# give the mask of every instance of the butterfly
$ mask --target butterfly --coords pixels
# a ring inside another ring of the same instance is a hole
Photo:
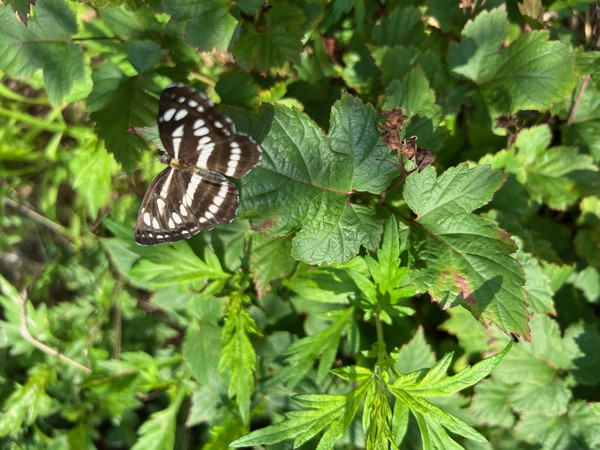
[[[250,136],[236,132],[232,120],[216,111],[214,104],[203,94],[191,87],[181,84],[171,84],[160,95],[158,118],[158,128],[161,141],[166,151],[160,158],[168,167],[158,174],[148,188],[142,201],[135,228],[135,241],[141,245],[152,245],[160,243],[173,242],[189,238],[201,231],[211,229],[217,224],[230,223],[236,215],[239,199],[237,187],[225,177],[241,178],[259,163],[262,150]]]

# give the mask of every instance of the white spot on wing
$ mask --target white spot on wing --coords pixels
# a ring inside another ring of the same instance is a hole
[[[163,185],[159,194],[159,196],[163,198],[167,198],[167,196],[174,172],[174,169],[171,168],[167,177]]]
[[[151,224],[151,218],[149,213],[147,212],[146,211],[143,215],[143,222],[148,226],[152,225]]]
[[[193,134],[196,136],[203,136],[208,134],[209,132],[209,131],[208,127],[202,126],[193,131]]]
[[[157,201],[157,206],[160,213],[160,214],[164,214],[164,212],[166,205],[165,201],[161,198],[158,198]]]
[[[207,168],[207,162],[212,153],[214,149],[214,145],[210,144],[203,147],[199,154],[198,159],[196,163],[196,167],[205,168]]]
[[[181,137],[183,136],[184,128],[184,124],[182,124],[174,130],[172,134],[173,137]]]
[[[171,217],[175,223],[180,224],[182,223],[182,220],[180,215],[173,211]]]
[[[216,214],[219,209],[219,207],[215,204],[211,204],[208,209],[211,213]]]
[[[193,128],[196,129],[201,127],[205,125],[205,121],[201,119],[197,119],[194,123]]]
[[[174,116],[176,111],[174,108],[169,108],[171,109],[166,110],[162,116],[162,119],[165,121],[170,121],[173,117]]]
[[[153,228],[158,229],[160,229],[160,225],[157,219],[158,218],[153,218],[152,220],[152,224]]]
[[[181,109],[179,110],[178,110],[174,117],[177,122],[187,116],[188,112],[186,109]]]
[[[172,218],[170,218],[168,222],[168,226],[170,229],[174,229],[175,228],[175,224]]]
[[[179,157],[180,143],[181,145],[182,138],[178,137],[174,137],[172,140],[173,147],[174,159],[176,159],[176,161]]]

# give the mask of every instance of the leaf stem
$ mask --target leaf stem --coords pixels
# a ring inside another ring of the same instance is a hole
[[[56,349],[49,346],[39,341],[33,337],[27,326],[27,297],[23,292],[20,296],[19,300],[21,308],[21,322],[20,331],[23,338],[41,351],[52,356],[56,357],[60,360],[88,374],[92,374],[92,369],[83,365],[61,353]]]

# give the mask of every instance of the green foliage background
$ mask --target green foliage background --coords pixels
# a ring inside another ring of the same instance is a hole
[[[1,448],[120,448],[147,449],[243,447],[485,449],[512,448],[585,449],[600,446],[600,334],[600,174],[600,6],[592,1],[502,1],[230,0],[97,1],[85,2],[10,0],[0,5],[0,208],[0,362]],[[153,143],[159,92],[172,81],[193,85],[215,99],[240,130],[253,136],[263,147],[263,161],[238,184],[242,196],[238,220],[177,244],[140,247],[133,242],[133,230],[142,192],[160,168]],[[418,137],[417,145],[436,154],[435,165],[414,171],[414,162],[385,147],[381,134],[382,112],[397,108],[406,116],[399,138]]]

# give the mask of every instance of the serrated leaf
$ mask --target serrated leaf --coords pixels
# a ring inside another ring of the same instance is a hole
[[[483,11],[473,19],[468,21],[462,30],[460,43],[450,41],[448,59],[451,69],[456,73],[477,82],[484,72],[490,60],[495,59],[498,49],[503,44],[507,31],[507,16],[505,7],[501,6],[490,11]]]
[[[548,204],[551,208],[563,210],[600,185],[600,176],[591,156],[579,154],[576,148],[568,147],[549,147],[552,137],[552,133],[547,125],[541,125],[520,131],[513,149],[499,153],[487,159],[492,161],[494,166],[515,174],[517,179],[527,190],[534,200]]]
[[[361,245],[374,249],[380,240],[381,226],[375,219],[372,211],[363,206],[350,203],[347,197],[354,191],[380,192],[393,178],[398,170],[382,161],[388,157],[388,150],[377,144],[379,137],[374,110],[349,96],[344,96],[333,108],[329,140],[320,129],[301,112],[281,107],[263,108],[263,116],[272,112],[273,116],[269,133],[262,142],[263,154],[262,163],[245,177],[242,194],[242,204],[247,216],[262,219],[261,230],[272,236],[282,236],[300,228],[292,243],[294,256],[312,264],[343,262],[356,255]]]
[[[509,46],[504,53],[497,57],[494,63],[488,62],[489,66],[479,82],[483,94],[492,105],[501,113],[510,114],[520,110],[537,109],[549,109],[553,104],[562,100],[571,93],[577,81],[572,50],[565,44],[558,42],[548,42],[548,33],[544,31],[537,31],[524,34]]]
[[[507,385],[496,380],[484,380],[477,384],[470,408],[471,412],[484,423],[494,426],[500,426],[506,428],[510,427],[515,423],[515,418],[508,402],[508,398],[510,393],[510,387]]]
[[[257,368],[257,356],[249,337],[250,334],[261,336],[262,335],[255,321],[243,307],[248,299],[237,293],[233,293],[230,298],[230,302],[222,334],[222,350],[218,369],[220,373],[227,373],[229,377],[229,385],[228,394],[230,398],[236,398],[243,423],[248,423],[250,411],[250,398],[254,390],[254,373]]]
[[[205,249],[205,261],[199,258],[189,247],[188,243],[180,242],[173,246],[165,246],[143,247],[136,244],[131,239],[132,235],[130,229],[105,219],[106,226],[117,235],[119,239],[105,239],[103,243],[117,269],[131,283],[136,286],[148,289],[156,289],[178,283],[203,282],[210,280],[215,280],[223,283],[231,276],[223,271],[217,259],[209,249]]]
[[[70,170],[74,174],[73,187],[78,193],[82,200],[87,206],[90,217],[95,221],[99,209],[107,205],[111,199],[112,175],[116,172],[117,166],[112,155],[108,154],[102,146],[97,146],[94,150],[90,151],[79,150],[70,162]]]
[[[317,373],[317,382],[322,382],[332,365],[342,334],[350,323],[354,312],[354,308],[349,308],[338,316],[333,324],[321,331],[310,336],[298,340],[285,350],[287,357],[286,366],[277,373],[268,383],[270,385],[281,383],[285,383],[288,387],[292,388],[306,375],[313,365],[316,360],[320,357]]]
[[[436,104],[435,93],[431,88],[423,70],[419,65],[410,70],[401,80],[397,79],[391,82],[387,89],[383,106],[384,110],[392,110],[397,107],[402,107],[404,112],[409,118],[418,115],[431,119],[433,124],[438,126],[442,118],[442,111],[440,106]]]
[[[329,427],[319,442],[318,449],[327,449],[332,447],[334,443],[350,425],[370,383],[365,383],[356,390],[344,395],[322,395],[306,394],[294,396],[293,400],[306,409],[286,413],[286,420],[255,431],[229,444],[235,447],[277,443],[287,439],[294,439],[293,448],[300,446],[326,427]]]
[[[5,70],[16,76],[23,76],[31,74],[38,69],[42,69],[46,90],[50,100],[54,103],[58,103],[70,92],[75,81],[81,80],[85,74],[83,56],[80,46],[73,43],[71,39],[72,35],[76,33],[78,28],[75,16],[66,3],[61,0],[49,0],[35,4],[35,13],[31,18],[27,27],[17,21],[11,9],[6,5],[0,5],[0,65],[0,69]]]
[[[30,425],[34,423],[39,415],[45,416],[51,413],[50,406],[52,404],[51,399],[46,392],[46,387],[55,379],[56,374],[54,369],[44,364],[34,366],[26,383],[22,386],[17,386],[3,404],[3,409],[0,418],[0,436],[17,435],[23,424]]]
[[[144,87],[146,81],[140,77],[121,79],[118,85],[114,90],[114,72],[106,72],[102,74],[112,81],[99,83],[105,78],[96,78],[93,91],[96,98],[103,98],[104,102],[103,106],[92,113],[91,117],[96,123],[96,131],[99,137],[105,140],[107,150],[112,153],[117,161],[126,169],[132,169],[139,158],[138,153],[139,149],[144,147],[144,141],[139,137],[127,131],[132,127],[141,126],[151,124],[156,121],[156,99],[145,92]]]
[[[471,168],[461,164],[437,177],[433,168],[429,167],[419,173],[415,172],[407,178],[403,197],[418,217],[408,224],[408,234],[409,266],[413,283],[418,291],[428,291],[433,299],[445,307],[461,303],[472,311],[477,318],[485,324],[494,323],[503,330],[529,336],[527,302],[523,289],[524,274],[517,262],[510,256],[516,249],[515,245],[493,220],[470,213],[473,209],[483,206],[502,183],[504,178],[501,173],[484,166]]]
[[[292,63],[298,63],[302,45],[302,25],[305,19],[303,11],[291,3],[280,3],[273,6],[266,14],[266,25],[260,29],[246,23],[242,27],[240,40],[234,45],[233,52],[240,64],[245,69],[255,68],[260,71],[266,71],[278,67],[287,62]]]
[[[392,11],[390,14],[379,21],[374,28],[372,33],[373,41],[378,45],[382,46],[387,45],[387,46],[402,45],[407,43],[407,41],[414,40],[415,36],[419,34],[414,28],[421,22],[421,14],[417,8],[410,7],[406,8],[398,8]]]
[[[133,450],[165,450],[174,448],[175,442],[177,419],[180,407],[187,394],[182,386],[177,386],[175,395],[168,407],[152,414],[149,419],[142,424],[138,431],[139,437],[132,449]]]

